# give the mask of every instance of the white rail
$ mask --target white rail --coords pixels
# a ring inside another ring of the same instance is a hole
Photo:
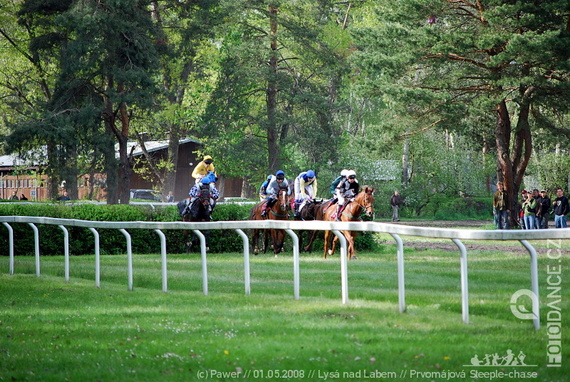
[[[108,222],[21,216],[0,216],[0,221],[8,229],[9,237],[10,274],[14,274],[14,243],[13,230],[9,223],[28,223],[34,231],[36,270],[36,276],[40,277],[39,232],[35,224],[58,225],[68,238],[65,226],[88,228],[95,236],[96,287],[100,287],[99,244],[99,236],[96,229],[119,229],[125,236],[127,241],[128,273],[128,289],[133,290],[133,277],[131,243],[127,229],[154,229],[161,238],[161,250],[163,291],[167,292],[166,242],[162,230],[180,230],[187,229],[194,230],[201,242],[201,249],[203,284],[203,294],[208,295],[206,240],[199,230],[234,230],[243,238],[244,252],[245,294],[250,295],[249,241],[242,229],[283,229],[292,237],[293,245],[294,299],[300,299],[299,270],[299,242],[293,230],[331,230],[340,239],[341,279],[342,304],[348,303],[348,274],[346,241],[340,231],[344,230],[388,233],[393,236],[397,244],[398,282],[399,310],[405,313],[404,253],[401,235],[450,239],[456,244],[460,251],[461,269],[462,318],[465,323],[469,323],[468,270],[467,251],[461,240],[480,240],[519,241],[529,251],[530,259],[531,289],[538,301],[539,292],[538,283],[537,252],[527,240],[570,239],[570,229],[526,230],[463,230],[409,226],[375,222],[358,222],[288,221],[276,220],[254,221],[184,222]],[[66,282],[69,278],[69,241],[64,239],[65,272]],[[534,315],[533,324],[536,329],[540,329],[539,304],[535,303],[532,308]]]

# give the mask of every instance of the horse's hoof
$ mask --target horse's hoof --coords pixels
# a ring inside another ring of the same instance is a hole
[[[352,260],[356,260],[357,258],[357,256],[352,256],[351,258]]]
[[[328,253],[329,256],[331,256],[335,253],[331,251],[333,250],[329,250]]]
[[[207,252],[211,249],[209,247],[206,247],[206,252]]]

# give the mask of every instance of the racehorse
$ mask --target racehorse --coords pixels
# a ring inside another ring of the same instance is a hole
[[[193,202],[188,205],[183,201],[179,202],[178,206],[183,222],[206,222],[210,221],[210,197],[209,193],[202,192]],[[192,240],[188,240],[189,233],[187,229],[183,232],[188,254],[193,246],[198,244],[198,237],[192,232]],[[206,239],[206,248],[209,249],[209,238],[210,230],[203,232]]]
[[[287,189],[283,188],[278,193],[276,202],[268,212],[266,217],[262,216],[262,213],[266,206],[267,201],[262,201],[252,208],[250,215],[250,220],[264,220],[268,219],[279,220],[288,220],[289,216],[288,212],[289,208]],[[285,235],[285,230],[271,229],[270,232],[274,254],[276,255],[283,251],[283,246]],[[259,236],[262,230],[265,232],[265,237],[263,251],[265,253],[267,249],[267,231],[260,229],[252,229],[252,242],[254,254],[256,255],[260,253],[259,242]]]
[[[350,202],[345,207],[341,213],[339,221],[361,221],[360,216],[364,210],[367,216],[372,216],[373,212],[374,195],[373,197],[374,188],[367,186],[365,186],[363,190]],[[338,238],[330,231],[325,231],[324,246],[324,257],[326,260],[327,254],[333,256]],[[348,259],[356,259],[354,245],[354,241],[358,231],[342,231],[343,234],[347,241],[348,246],[347,251],[347,255]],[[336,208],[328,208],[324,214],[324,221],[335,221]],[[331,244],[331,236],[335,236],[332,240],[332,247]]]
[[[322,199],[319,200],[313,199],[306,202],[304,206],[301,210],[299,214],[299,220],[305,221],[318,220],[323,220],[323,209],[320,207],[324,204]],[[303,249],[307,252],[311,252],[312,244],[316,236],[317,230],[312,230],[314,231],[309,231],[309,241],[307,245]],[[299,235],[300,243],[301,248],[302,246],[302,236],[305,231],[301,231]]]

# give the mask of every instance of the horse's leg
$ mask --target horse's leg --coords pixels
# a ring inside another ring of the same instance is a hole
[[[207,251],[211,250],[209,248],[209,242],[210,230],[208,230],[204,232],[205,239],[206,245],[206,251]]]
[[[312,231],[310,231],[308,244],[304,247],[305,252],[311,252],[312,250],[312,245],[316,237],[316,235],[318,231],[316,230]]]
[[[328,253],[330,256],[334,255],[335,250],[336,248],[336,244],[338,241],[339,240],[337,236],[335,235],[334,234],[332,241],[331,249],[330,249]]]
[[[257,229],[253,229],[252,232],[252,244],[254,255],[260,254],[259,253],[259,248],[258,244],[259,240],[259,230]]]
[[[348,260],[353,259],[357,259],[356,255],[355,254],[355,238],[357,234],[357,231],[351,231],[346,233],[348,234],[346,235],[348,243],[348,247],[347,254]]]
[[[266,253],[269,246],[269,239],[271,232],[267,230],[264,230],[264,237],[263,252]]]
[[[285,234],[283,230],[276,230],[276,238],[274,246],[274,252],[276,256],[279,252],[284,252],[284,242]]]
[[[324,257],[326,260],[329,247],[329,243],[330,239],[331,231],[325,231],[324,238]]]
[[[184,240],[186,248],[186,254],[189,254],[191,249],[192,243],[189,239],[189,234],[188,230],[184,230],[183,233]]]

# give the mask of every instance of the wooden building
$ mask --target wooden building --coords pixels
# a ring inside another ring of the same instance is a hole
[[[5,155],[0,157],[0,199],[10,199],[15,193],[20,199],[22,195],[29,200],[47,201],[47,176],[36,174],[43,164],[39,163],[25,163],[16,155]],[[189,138],[180,140],[175,185],[173,192],[176,202],[185,198],[195,181],[191,176],[193,169],[202,159],[194,153],[201,148],[200,142]],[[158,189],[157,184],[147,179],[141,175],[147,162],[142,149],[136,142],[130,142],[129,151],[133,156],[134,170],[131,179],[131,189]],[[90,175],[86,174],[80,176],[78,180],[78,199],[88,199],[91,192],[94,200],[104,201],[106,197],[105,189],[106,179],[104,174],[94,174],[95,180],[93,190],[89,188]],[[218,171],[219,180],[217,184],[221,197],[240,197],[242,190],[242,180],[235,178],[228,178]],[[150,141],[145,143],[146,151],[156,159],[165,159],[167,155],[168,141]],[[65,184],[60,184],[61,194],[65,189]]]

